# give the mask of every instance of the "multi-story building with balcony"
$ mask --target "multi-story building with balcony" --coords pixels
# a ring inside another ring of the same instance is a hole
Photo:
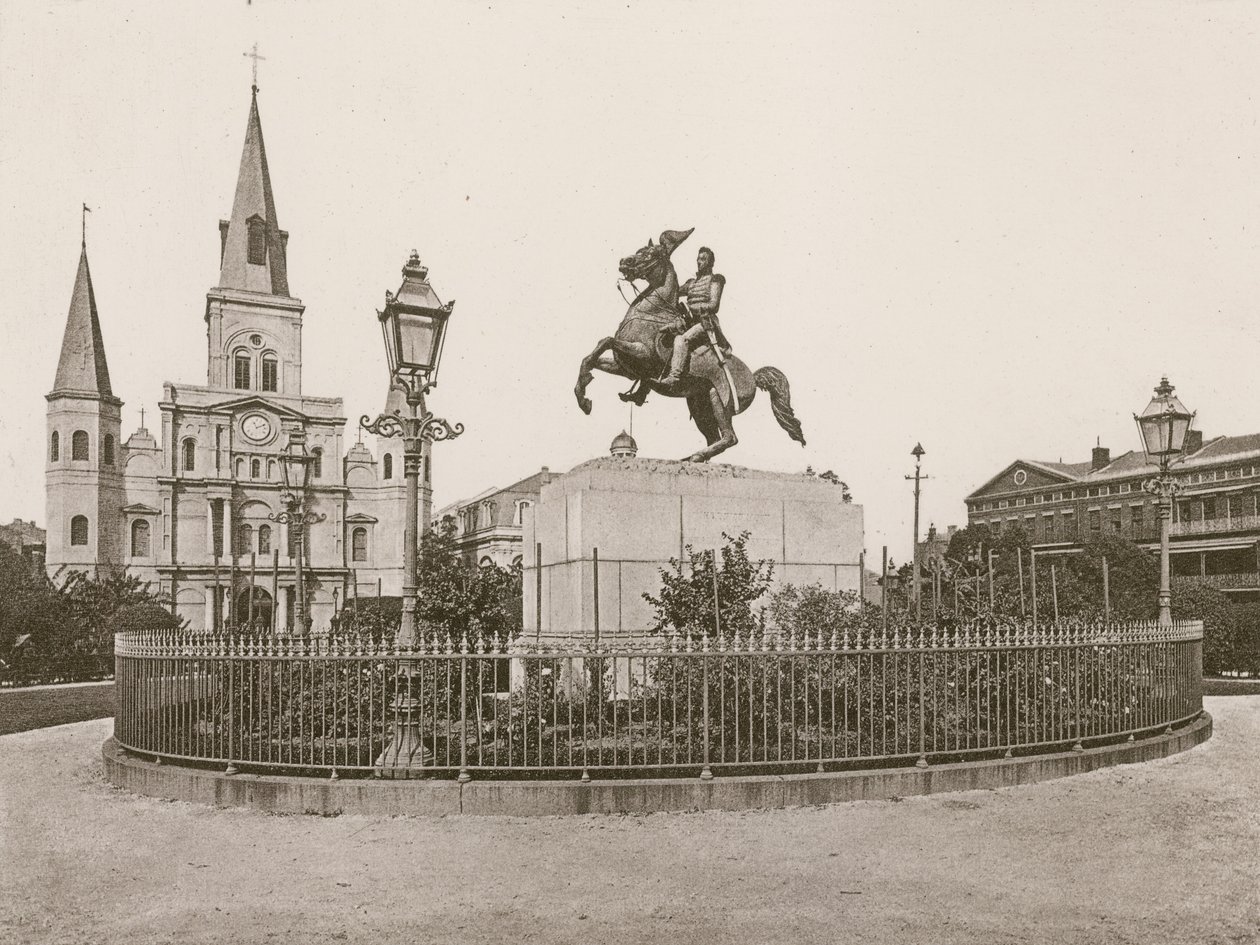
[[[433,514],[432,528],[441,528],[446,521],[454,525],[457,551],[466,563],[481,565],[494,564],[505,568],[520,567],[523,554],[523,521],[527,510],[537,503],[542,487],[560,476],[544,466],[540,471],[504,488],[492,487],[472,497],[452,503]],[[610,456],[636,456],[638,448],[634,438],[623,430],[610,443]]]
[[[543,466],[540,471],[504,488],[490,488],[471,498],[452,503],[435,513],[433,527],[440,529],[447,520],[454,523],[456,546],[459,554],[468,564],[487,565],[493,564],[506,568],[519,567],[522,561],[523,517],[526,511],[537,502],[542,486],[559,476]]]
[[[1090,462],[1070,463],[1017,459],[967,497],[968,524],[984,524],[997,533],[1018,524],[1026,531],[1038,555],[1077,552],[1085,541],[1104,534],[1119,534],[1153,550],[1159,547],[1158,501],[1143,490],[1143,483],[1158,472],[1142,452],[1130,451],[1113,460],[1107,447],[1095,446]],[[1174,504],[1170,548],[1173,579],[1207,583],[1240,600],[1260,600],[1260,434],[1206,438],[1196,430],[1188,437],[1186,452],[1170,468],[1181,489]]]

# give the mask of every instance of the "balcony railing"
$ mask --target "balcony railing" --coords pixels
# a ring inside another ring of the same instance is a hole
[[[1208,586],[1213,588],[1227,590],[1245,588],[1260,588],[1260,574],[1253,572],[1241,572],[1239,573],[1213,574],[1204,576],[1195,575],[1187,576],[1174,576],[1174,583],[1183,583]]]
[[[1184,536],[1217,534],[1243,531],[1260,530],[1260,516],[1251,515],[1226,518],[1217,518],[1175,522],[1171,525],[1170,532],[1171,536]]]

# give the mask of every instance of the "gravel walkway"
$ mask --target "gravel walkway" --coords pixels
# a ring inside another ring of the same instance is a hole
[[[392,819],[287,817],[138,798],[108,787],[100,775],[99,748],[113,724],[105,719],[0,737],[0,942],[79,943],[507,942],[972,943],[1250,943],[1260,941],[1260,696],[1207,699],[1217,730],[1210,742],[1172,758],[1019,788],[783,811],[677,814],[630,817]]]

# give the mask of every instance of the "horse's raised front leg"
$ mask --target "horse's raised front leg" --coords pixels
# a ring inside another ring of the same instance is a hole
[[[732,413],[716,389],[711,388],[709,392],[709,402],[714,422],[717,426],[718,436],[705,448],[689,456],[685,461],[692,462],[704,462],[737,444],[738,441],[732,425]]]
[[[586,391],[593,378],[592,369],[598,366],[601,356],[613,346],[614,339],[610,336],[602,339],[591,352],[581,361],[577,383],[574,390],[578,404],[584,413],[590,414],[592,407],[591,401],[586,396]]]

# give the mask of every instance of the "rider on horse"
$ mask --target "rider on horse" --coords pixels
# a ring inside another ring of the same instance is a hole
[[[680,299],[680,307],[689,326],[674,339],[670,372],[661,382],[665,387],[680,383],[685,372],[690,351],[710,338],[729,352],[730,346],[721,329],[717,316],[725,283],[725,277],[712,271],[716,259],[711,248],[702,246],[698,251],[696,276],[680,286],[680,295],[685,296],[686,304]]]

